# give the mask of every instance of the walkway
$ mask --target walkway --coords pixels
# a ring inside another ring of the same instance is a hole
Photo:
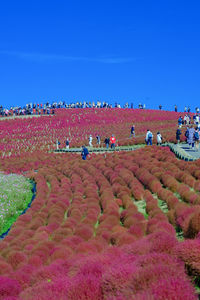
[[[184,143],[176,144],[170,143],[166,143],[161,145],[164,147],[168,146],[175,155],[180,159],[182,159],[186,161],[193,161],[199,159],[200,159],[200,150],[198,151],[189,148],[188,144]],[[111,149],[112,148],[107,149],[103,147],[102,148],[88,147],[87,147],[90,153],[99,153],[112,152],[127,151],[131,151],[136,150],[140,148],[142,148],[146,146],[145,144],[138,144],[140,145],[124,146],[120,146],[115,148],[115,150]],[[81,153],[82,149],[83,148],[73,148],[69,149],[63,149],[55,150],[52,152],[57,153]]]
[[[90,153],[94,153],[92,152],[99,153],[111,152],[128,151],[132,151],[146,146],[142,144],[139,145],[125,146],[119,146],[115,147],[115,150],[114,150],[110,148],[107,149],[104,147],[97,148],[93,147],[87,147]],[[82,152],[82,148],[72,148],[68,149],[63,149],[55,150],[52,152],[59,153],[80,153]]]
[[[189,149],[189,145],[186,143],[175,144],[171,143],[166,143],[168,144],[163,144],[163,146],[169,146],[172,152],[174,152],[177,157],[186,161],[193,161],[199,159],[200,159],[200,150],[197,151],[190,148]]]

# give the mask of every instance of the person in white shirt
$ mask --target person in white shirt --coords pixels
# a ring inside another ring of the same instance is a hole
[[[145,140],[147,145],[150,145],[148,144],[152,145],[153,136],[152,132],[148,129],[147,131]]]
[[[157,132],[157,145],[161,145],[162,143],[162,136],[160,132]]]
[[[91,134],[89,137],[89,146],[92,147],[93,147],[92,142],[93,139]]]

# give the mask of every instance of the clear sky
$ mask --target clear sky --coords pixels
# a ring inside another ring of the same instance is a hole
[[[146,104],[147,108],[158,108],[158,104],[162,104],[164,109],[173,110],[176,103],[179,110],[189,105],[193,109],[200,104],[200,1],[168,0],[66,0],[45,0],[13,1],[8,0],[0,2],[0,103],[5,106],[22,105],[29,102],[40,102],[64,100],[70,102],[79,100],[94,101],[100,100],[111,102],[133,102],[136,107],[139,102]]]

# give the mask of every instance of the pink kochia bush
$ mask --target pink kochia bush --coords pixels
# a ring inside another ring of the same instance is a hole
[[[10,170],[21,173],[34,166],[33,161],[37,162],[37,170],[29,170],[31,177],[37,184],[37,191],[35,199],[25,215],[19,217],[4,240],[0,242],[0,299],[36,300],[57,299],[79,299],[83,300],[94,299],[139,299],[181,299],[198,299],[189,276],[199,276],[200,272],[199,255],[199,242],[198,223],[199,205],[181,202],[173,192],[175,184],[171,180],[169,173],[163,177],[166,170],[166,161],[169,161],[169,172],[175,169],[182,172],[183,165],[177,164],[169,150],[155,147],[148,147],[130,153],[119,153],[94,156],[85,161],[73,154],[49,154],[43,153],[30,155],[26,153],[16,161],[12,157],[4,159],[0,166],[2,170]],[[182,228],[185,236],[196,237],[196,239],[178,242],[175,231],[175,226]],[[186,178],[181,172],[181,177],[184,182],[184,190],[187,183],[194,184],[192,177]],[[168,209],[167,213],[160,208],[158,198],[167,203]],[[171,190],[166,191],[163,185],[164,180],[171,186]],[[141,202],[144,207],[140,210]],[[197,171],[194,167],[193,173]]]
[[[21,289],[20,285],[18,281],[10,278],[8,277],[0,276],[0,299],[2,300],[6,298],[6,297],[13,296],[18,296],[21,290]]]
[[[111,108],[113,109],[94,109],[61,109],[55,110],[55,116],[42,116],[38,118],[31,118],[23,119],[17,118],[14,120],[2,120],[0,124],[0,158],[11,155],[15,157],[21,154],[28,153],[32,155],[32,152],[38,151],[47,152],[56,148],[56,137],[61,143],[61,147],[64,148],[66,137],[70,138],[70,146],[76,147],[88,142],[89,135],[91,134],[95,137],[98,133],[102,137],[102,141],[114,132],[117,138],[118,145],[131,145],[144,143],[146,129],[150,127],[154,134],[159,130],[165,129],[165,140],[175,142],[175,136],[174,127],[176,126],[179,113],[166,111],[146,110],[140,110],[136,109],[132,110]],[[129,139],[129,133],[133,122],[136,124],[136,138]],[[38,161],[32,160],[29,164],[28,170],[38,167]],[[180,139],[184,139],[183,134]]]

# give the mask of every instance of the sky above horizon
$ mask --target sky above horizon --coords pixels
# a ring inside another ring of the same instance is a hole
[[[140,103],[145,103],[147,108],[158,108],[160,103],[165,110],[173,110],[176,103],[179,111],[183,111],[184,106],[190,106],[193,111],[195,107],[199,106],[200,92],[200,61],[199,57],[200,49],[200,1],[191,1],[167,0],[163,1],[107,0],[77,0],[71,1],[65,0],[49,1],[45,0],[15,1],[1,1],[0,11],[0,104],[7,107],[25,104],[31,102],[50,102],[64,100],[68,103],[76,101],[106,101],[110,103],[117,103],[133,102],[135,108]]]

